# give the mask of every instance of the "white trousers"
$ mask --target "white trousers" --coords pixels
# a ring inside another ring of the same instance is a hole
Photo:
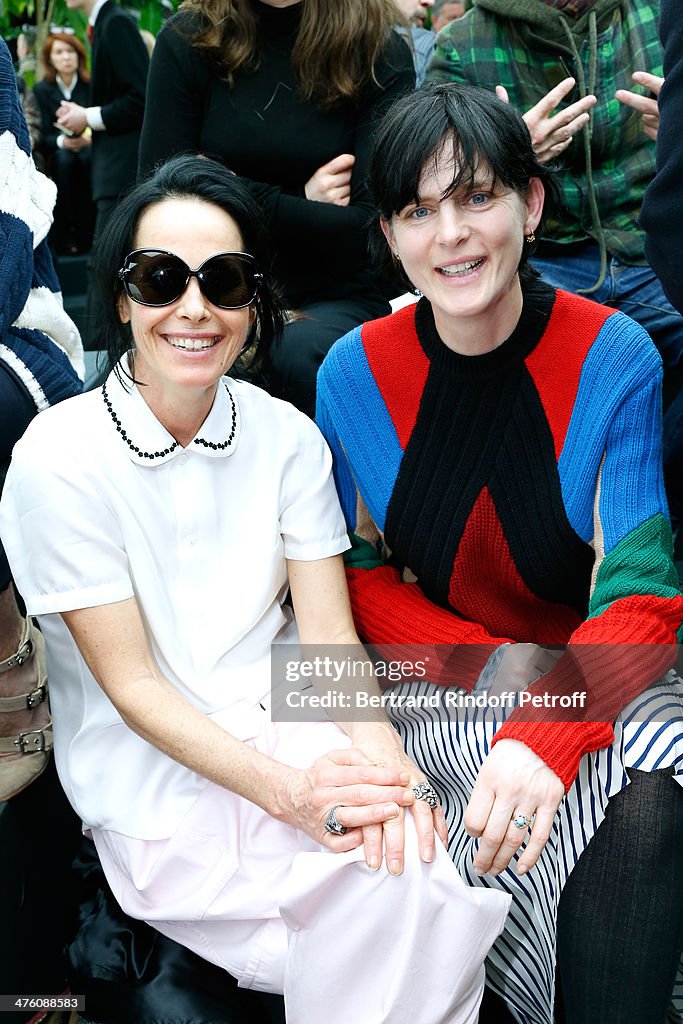
[[[420,862],[412,817],[407,813],[405,869],[400,877],[391,876],[383,865],[376,873],[365,866],[363,849],[334,855],[297,830],[279,822],[249,802],[210,782],[169,840],[139,840],[108,831],[92,830],[93,838],[110,886],[124,910],[231,973],[242,987],[284,994],[289,1024],[475,1024],[484,984],[484,958],[503,927],[510,899],[499,892],[466,887],[440,842],[432,865]],[[251,744],[279,761],[303,768],[323,753],[350,745],[347,736],[330,723],[268,723]]]

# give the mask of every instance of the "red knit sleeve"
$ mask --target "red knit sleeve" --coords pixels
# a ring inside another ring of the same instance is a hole
[[[377,645],[410,644],[448,646],[448,657],[441,659],[440,669],[436,667],[438,659],[432,658],[430,681],[444,685],[456,685],[467,690],[472,689],[493,651],[508,639],[492,637],[480,624],[462,619],[452,611],[437,606],[423,594],[417,583],[404,582],[395,568],[384,563],[374,546],[353,536],[354,547],[348,554],[346,572],[354,621],[361,641]]]

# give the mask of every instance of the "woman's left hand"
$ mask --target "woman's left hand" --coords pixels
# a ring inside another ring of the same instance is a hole
[[[473,863],[477,874],[497,874],[504,870],[524,841],[528,839],[527,845],[517,864],[517,874],[523,874],[536,863],[549,837],[555,815],[565,793],[563,782],[532,750],[519,741],[504,739],[494,746],[480,769],[463,821],[467,832],[481,841]],[[514,817],[527,818],[528,824],[515,825]]]
[[[363,752],[373,764],[399,768],[409,773],[411,788],[428,780],[404,752],[398,735],[389,723],[363,723],[354,725],[352,733],[353,744]],[[397,816],[378,825],[367,826],[362,830],[367,865],[375,869],[381,864],[383,848],[388,869],[392,874],[400,874],[403,869],[404,857],[404,811],[403,807]],[[410,807],[415,823],[420,857],[427,864],[435,859],[435,833],[446,848],[448,843],[448,833],[444,814],[440,803],[433,811],[425,799],[416,799]]]
[[[625,89],[616,90],[615,97],[622,103],[641,113],[644,133],[650,138],[656,140],[660,121],[658,103],[659,93],[664,82],[664,78],[645,72],[636,72],[632,74],[632,79],[639,85],[649,90],[654,94],[654,98],[635,93]]]

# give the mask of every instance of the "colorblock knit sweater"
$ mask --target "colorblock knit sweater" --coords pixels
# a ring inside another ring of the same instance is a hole
[[[616,714],[671,666],[683,618],[683,604],[671,555],[671,537],[660,468],[661,366],[658,353],[641,327],[622,314],[537,282],[525,288],[522,316],[512,336],[494,351],[472,358],[455,353],[440,341],[428,300],[356,329],[332,347],[318,377],[318,422],[334,453],[337,486],[350,531],[367,533],[358,517],[359,497],[392,555],[384,562],[377,547],[357,540],[347,566],[353,613],[362,640],[373,643],[456,644],[447,681],[471,690],[493,648],[506,641],[569,645],[569,652],[537,686],[551,694],[572,693],[590,681],[590,721],[558,722],[517,709],[495,736],[522,739],[570,786],[583,753],[610,745]]]
[[[5,43],[0,39],[0,361],[5,363],[26,388],[39,411],[81,391],[84,373],[83,350],[77,329],[63,308],[59,286],[46,240],[51,223],[56,190],[55,184],[37,170],[32,159],[28,132],[18,96],[13,65]]]

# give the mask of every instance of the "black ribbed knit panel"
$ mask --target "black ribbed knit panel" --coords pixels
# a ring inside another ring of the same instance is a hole
[[[536,281],[525,290],[523,313],[514,332],[504,344],[483,356],[467,357],[449,350],[438,337],[430,305],[422,299],[416,313],[416,324],[421,344],[431,363],[415,426],[403,459],[387,512],[385,536],[395,564],[411,568],[428,598],[443,607],[449,607],[449,591],[454,562],[467,520],[482,489],[488,486],[520,577],[538,598],[570,606],[585,615],[588,593],[580,581],[589,578],[593,551],[573,532],[563,505],[552,437],[535,385],[523,361],[544,334],[552,309],[555,291]]]

